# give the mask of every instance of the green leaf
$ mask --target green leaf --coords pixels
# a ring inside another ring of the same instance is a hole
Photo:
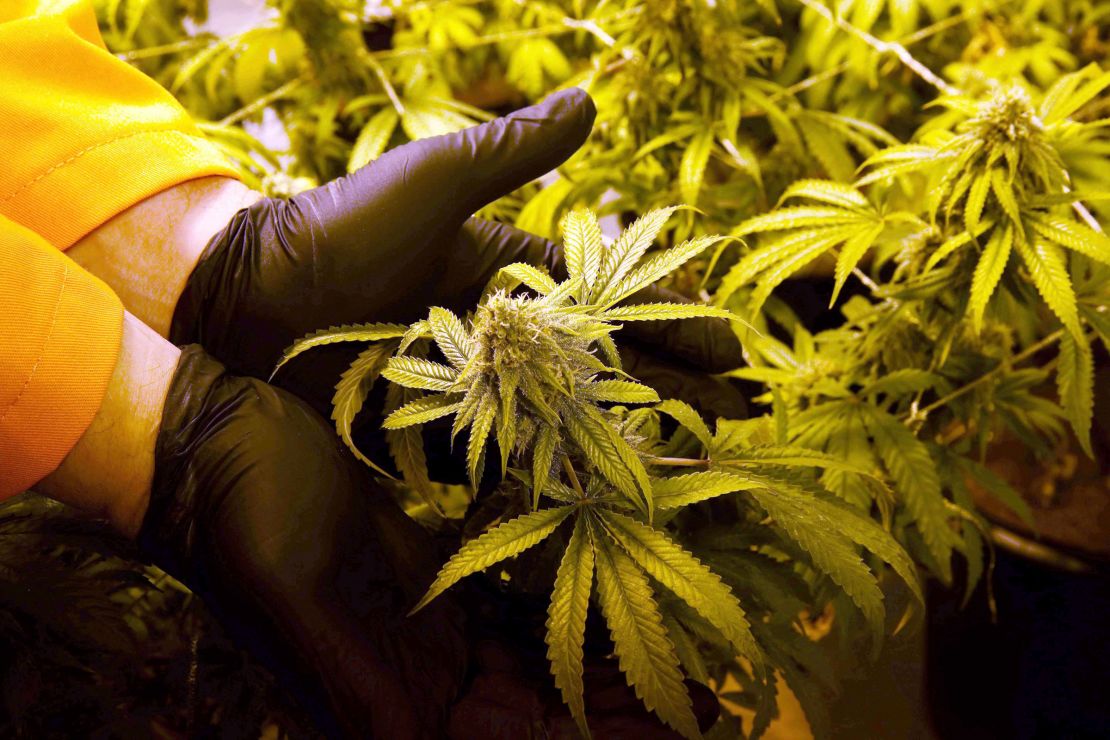
[[[335,388],[335,393],[333,397],[331,417],[342,440],[357,458],[379,473],[389,478],[393,477],[362,453],[353,440],[352,433],[353,420],[361,410],[368,394],[392,353],[395,343],[383,343],[373,345],[362,351],[342,374]]]
[[[1090,433],[1093,415],[1094,393],[1094,368],[1093,357],[1090,346],[1085,339],[1079,342],[1071,333],[1065,333],[1061,339],[1059,361],[1057,372],[1057,385],[1062,407],[1084,452],[1095,460],[1091,446]]]
[[[1082,337],[1082,330],[1079,324],[1076,299],[1060,248],[1046,241],[1038,240],[1031,245],[1020,239],[1016,239],[1014,245],[1025,264],[1035,286],[1049,307],[1071,333],[1078,338]]]
[[[697,237],[686,241],[670,249],[660,252],[632,271],[620,282],[610,285],[599,298],[597,302],[606,305],[611,305],[666,276],[709,247],[725,238],[718,235],[710,235]]]
[[[421,431],[415,426],[396,430],[387,430],[386,437],[389,450],[396,467],[401,474],[406,484],[418,493],[430,509],[441,516],[445,516],[434,494],[429,476],[427,463]],[[393,408],[402,403],[404,399],[418,392],[407,389],[397,385],[391,385],[387,392],[387,408]]]
[[[584,386],[579,390],[585,398],[596,401],[626,404],[654,403],[659,401],[659,397],[656,391],[648,386],[633,381],[613,380],[601,380]]]
[[[724,277],[714,299],[714,304],[721,305],[737,290],[751,281],[762,272],[811,247],[815,241],[822,240],[831,245],[849,238],[857,231],[858,225],[854,222],[847,225],[835,226],[831,228],[809,229],[795,232],[762,242],[760,247],[741,258]]]
[[[825,235],[816,239],[797,252],[766,271],[759,278],[750,300],[749,309],[753,315],[757,313],[770,295],[782,282],[843,240],[844,236],[840,230],[829,230]]]
[[[861,395],[868,396],[883,394],[897,396],[924,391],[933,387],[941,380],[938,376],[931,372],[919,369],[908,368],[892,371],[877,380],[866,385],[861,391]]]
[[[1029,222],[1034,230],[1048,240],[1084,255],[1091,259],[1110,266],[1110,238],[1078,222],[1050,215],[1037,215],[1029,218]]]
[[[585,517],[579,517],[557,571],[548,612],[546,640],[547,654],[554,680],[583,737],[591,738],[585,714],[583,675],[583,651],[586,619],[593,579],[594,551],[590,539],[589,526]]]
[[[734,228],[731,234],[735,236],[742,236],[752,233],[813,227],[827,227],[859,222],[871,222],[873,218],[859,212],[840,208],[809,206],[781,207],[772,212],[752,217]]]
[[[420,610],[435,598],[464,577],[483,570],[498,562],[514,556],[534,546],[551,534],[576,508],[575,506],[563,506],[529,513],[505,522],[464,545],[442,568],[424,596],[409,614]]]
[[[458,317],[446,309],[438,307],[431,307],[427,321],[436,343],[442,353],[454,367],[460,370],[464,368],[474,353],[473,341]]]
[[[636,453],[594,406],[580,406],[581,413],[569,415],[565,422],[570,436],[604,477],[648,515],[652,509],[650,482],[642,463]]]
[[[1007,176],[1002,168],[993,168],[991,181],[992,189],[1000,205],[1013,224],[1015,228],[1021,228],[1021,210],[1015,197],[1012,183],[1007,180]]]
[[[462,401],[455,397],[444,395],[437,395],[418,398],[395,410],[384,420],[382,427],[387,430],[404,428],[425,423],[457,412],[462,406]]]
[[[769,466],[814,467],[829,469],[836,469],[861,475],[871,475],[869,471],[850,462],[817,450],[804,447],[784,445],[768,445],[747,447],[731,453],[729,459],[717,459],[716,463],[723,466]]]
[[[645,575],[626,553],[610,541],[597,525],[592,525],[598,581],[598,595],[602,611],[610,630],[620,667],[639,698],[667,724],[687,738],[699,738],[700,734],[672,644],[666,635],[658,608]]]
[[[1025,524],[1031,528],[1036,527],[1030,506],[1012,486],[985,466],[967,457],[953,455],[952,459],[978,483],[984,489],[1020,517]]]
[[[709,126],[703,126],[691,139],[683,153],[679,167],[679,189],[684,202],[690,205],[696,205],[714,140],[713,128]]]
[[[864,563],[850,540],[840,533],[840,518],[830,519],[828,510],[815,509],[812,502],[820,500],[782,482],[774,482],[774,488],[752,488],[751,495],[785,533],[809,554],[815,566],[837,583],[860,609],[876,637],[883,634],[885,614],[882,592],[874,576]]]
[[[671,416],[681,425],[686,428],[708,449],[712,446],[712,433],[696,410],[689,404],[683,401],[674,399],[668,399],[656,405],[656,409]]]
[[[1014,232],[1012,224],[1003,228],[995,228],[990,237],[976,266],[972,279],[970,295],[968,301],[968,312],[971,318],[973,330],[977,332],[981,331],[983,317],[987,306],[999,282],[1010,257],[1013,243]]]
[[[598,276],[592,295],[598,298],[609,288],[623,279],[636,265],[657,237],[663,227],[678,207],[672,206],[649,211],[638,218],[622,232],[604,254]]]
[[[732,591],[710,570],[691,554],[673,542],[662,533],[624,515],[611,511],[598,510],[595,515],[609,533],[646,572],[687,603],[723,635],[738,653],[752,661],[758,670],[762,665],[762,654],[752,635],[745,613]]]
[[[944,242],[931,254],[924,266],[925,271],[931,270],[950,254],[960,247],[970,243],[988,228],[994,225],[994,221],[981,221],[977,232],[962,231]]]
[[[501,268],[500,272],[509,275],[541,295],[546,295],[556,290],[556,283],[545,270],[523,263],[514,263]]]
[[[835,271],[835,283],[829,306],[833,306],[836,302],[840,291],[849,276],[856,267],[863,256],[883,231],[885,227],[881,222],[866,228],[848,239],[841,248],[837,261]]]
[[[964,207],[964,219],[967,230],[972,233],[977,229],[985,204],[987,195],[990,191],[992,179],[990,170],[984,170],[973,178]]]
[[[874,210],[867,198],[855,187],[843,183],[825,180],[808,179],[794,181],[783,193],[779,200],[780,204],[790,198],[807,198],[842,208],[867,211]]]
[[[718,318],[734,321],[741,321],[740,317],[723,308],[693,303],[668,303],[633,304],[614,307],[599,315],[599,318],[609,321],[647,321],[695,318],[701,317]]]
[[[348,173],[354,172],[376,159],[384,152],[399,121],[399,117],[394,107],[385,107],[373,116],[361,130],[353,146],[348,160],[347,169]]]
[[[375,341],[403,336],[408,329],[405,325],[381,323],[377,324],[346,325],[333,327],[307,335],[285,350],[280,361],[275,367],[270,377],[272,379],[279,369],[290,360],[309,349],[333,343]]]
[[[534,511],[539,508],[540,496],[548,484],[559,439],[558,429],[544,423],[540,428],[536,436],[536,440],[532,450],[532,472],[533,494],[532,506]]]
[[[671,477],[652,479],[653,499],[657,508],[662,510],[675,509],[722,495],[750,489],[763,484],[742,473],[706,471]]]
[[[583,209],[572,211],[565,216],[560,226],[564,239],[564,254],[569,280],[581,279],[583,293],[588,296],[597,278],[600,267],[603,244],[599,225],[596,217],[591,211]]]
[[[445,392],[451,390],[458,377],[458,371],[450,367],[421,358],[402,356],[391,357],[382,375],[387,379],[402,386],[417,389]]]
[[[864,422],[876,445],[878,452],[895,483],[898,492],[903,498],[916,526],[938,565],[945,580],[950,578],[950,557],[952,548],[956,545],[956,536],[948,525],[948,514],[934,462],[926,445],[919,440],[897,418],[869,404],[859,406]]]
[[[467,450],[467,461],[469,477],[473,488],[477,493],[483,470],[483,465],[486,442],[497,415],[497,402],[495,394],[489,393],[484,396],[476,411],[476,415],[470,427],[470,432]]]

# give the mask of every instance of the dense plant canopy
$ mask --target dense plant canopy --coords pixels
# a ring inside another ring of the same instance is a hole
[[[649,708],[686,736],[697,735],[681,678],[738,678],[756,717],[743,733],[761,735],[775,711],[776,671],[800,698],[815,734],[828,734],[826,708],[836,677],[798,625],[833,604],[846,639],[878,643],[885,626],[880,566],[885,561],[916,590],[916,565],[947,583],[965,569],[969,595],[984,570],[984,523],[972,504],[972,488],[984,489],[1028,517],[1022,498],[984,463],[993,439],[1009,435],[1040,456],[1071,440],[1089,455],[1097,343],[1110,347],[1110,241],[1101,226],[1110,214],[1110,69],[1110,8],[1093,0],[904,0],[899,2],[798,0],[429,0],[374,3],[349,0],[271,0],[270,22],[230,36],[203,31],[203,0],[98,0],[108,46],[171,89],[254,186],[275,195],[293,193],[356,169],[406,141],[458,130],[575,84],[587,88],[598,103],[598,121],[587,145],[556,173],[491,205],[481,213],[564,242],[570,277],[561,284],[532,264],[507,267],[465,317],[437,308],[415,325],[324,328],[285,357],[331,341],[369,342],[336,387],[334,417],[340,434],[368,464],[401,472],[413,513],[437,528],[462,518],[464,537],[427,595],[430,599],[472,572],[527,589],[533,572],[546,572],[548,654],[554,679],[585,734],[581,668],[588,605],[599,606],[625,675]],[[697,315],[730,321],[745,350],[732,376],[749,384],[761,413],[708,425],[698,411],[622,374],[617,347],[624,322]],[[441,416],[465,439],[471,485],[462,497],[429,478],[420,426]],[[377,377],[389,383],[385,426],[392,465],[364,456],[352,439],[352,424]],[[817,320],[794,309],[782,293],[798,277],[820,280],[830,309]],[[627,293],[659,279],[697,302],[662,306],[619,304]],[[466,505],[481,481],[487,450],[500,453],[498,494]]]

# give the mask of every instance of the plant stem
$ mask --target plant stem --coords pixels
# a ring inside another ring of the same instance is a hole
[[[190,38],[178,42],[142,48],[116,54],[117,58],[129,62],[141,59],[149,58],[171,54],[207,46],[213,43],[211,38]]]
[[[947,404],[1005,371],[1009,370],[1014,364],[1021,362],[1055,343],[1062,337],[1065,330],[1061,329],[1050,334],[1013,357],[1007,362],[1002,362],[993,369],[919,410],[905,414],[902,420],[908,423],[915,420],[923,420],[933,411]]]
[[[688,467],[708,467],[711,461],[707,459],[699,459],[672,457],[663,457],[649,456],[648,461],[652,464],[665,466]]]
[[[300,87],[307,79],[307,75],[302,74],[270,92],[258,98],[247,105],[235,111],[217,122],[217,126],[229,126],[255,113]]]
[[[582,499],[586,499],[586,495],[577,476],[572,464],[568,456],[564,455],[562,459],[562,465],[569,478],[573,488],[579,495]]]

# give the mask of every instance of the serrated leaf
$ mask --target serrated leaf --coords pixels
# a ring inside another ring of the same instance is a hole
[[[948,516],[936,467],[927,447],[919,440],[897,419],[886,412],[868,404],[859,406],[863,421],[874,441],[878,452],[913,518],[914,523],[941,570],[946,582],[950,577],[950,553],[956,542],[956,537],[948,525]]]
[[[523,263],[514,263],[501,268],[500,272],[508,275],[517,280],[541,295],[546,295],[556,290],[557,284],[545,270]]]
[[[993,168],[992,173],[991,187],[1003,211],[1018,230],[1021,226],[1021,211],[1013,191],[1013,184],[1008,181],[1006,173],[1000,168]]]
[[[432,307],[429,311],[427,322],[437,345],[442,353],[454,367],[460,370],[466,366],[474,352],[473,341],[460,320],[456,315],[446,309],[438,307]]]
[[[534,546],[551,534],[576,508],[575,506],[562,506],[530,513],[505,522],[464,545],[442,568],[424,596],[409,614],[415,613],[464,577],[483,570],[498,562],[514,556]]]
[[[772,267],[761,274],[752,293],[749,304],[749,309],[753,315],[758,313],[769,296],[781,283],[825,252],[834,247],[844,239],[844,235],[835,230],[830,230],[823,236],[818,238],[803,248]]]
[[[659,402],[659,397],[656,391],[648,386],[633,381],[615,380],[602,380],[585,385],[578,390],[582,396],[591,400],[603,402],[644,404]]]
[[[382,374],[386,379],[408,388],[445,392],[451,390],[458,377],[458,372],[450,367],[421,358],[402,356],[395,356],[390,359]]]
[[[861,391],[861,395],[867,396],[881,394],[886,394],[895,396],[924,391],[934,387],[941,379],[935,374],[925,370],[910,368],[892,371],[880,378],[866,385]]]
[[[841,587],[862,612],[877,639],[883,634],[885,614],[882,592],[874,575],[866,566],[851,542],[839,532],[837,520],[829,520],[828,512],[815,509],[812,504],[816,499],[796,491],[791,495],[785,494],[793,488],[788,484],[776,481],[773,488],[752,488],[751,495],[785,533],[809,554],[815,566]]]
[[[357,137],[353,146],[348,160],[347,169],[348,173],[354,172],[376,159],[384,152],[395,129],[400,119],[394,107],[385,107],[370,118]]]
[[[1082,337],[1075,295],[1060,248],[1044,240],[1038,240],[1031,244],[1019,239],[1014,241],[1014,246],[1025,264],[1036,288],[1048,306],[1074,336]]]
[[[666,723],[687,738],[699,738],[700,734],[675,653],[662,625],[662,619],[645,574],[626,553],[612,542],[593,524],[599,603],[610,630],[620,667],[639,698]]]
[[[982,320],[987,306],[1001,278],[1012,251],[1014,232],[1012,224],[1003,228],[995,228],[990,237],[976,266],[972,279],[970,295],[968,301],[968,310],[974,331],[979,332],[982,326]]]
[[[399,408],[387,416],[382,425],[387,430],[404,428],[426,423],[435,419],[457,412],[462,406],[462,401],[455,397],[444,395],[436,395],[416,399]]]
[[[620,234],[610,247],[604,252],[600,269],[591,295],[598,298],[612,285],[621,281],[636,265],[657,237],[663,227],[678,207],[672,206],[649,211],[638,218]]]
[[[555,682],[583,737],[591,738],[585,713],[583,675],[583,652],[586,619],[593,579],[594,553],[586,517],[579,517],[556,574],[546,625],[547,655]]]
[[[835,283],[829,306],[834,305],[845,282],[856,266],[884,229],[883,223],[879,223],[865,229],[849,238],[840,249],[835,269]]]
[[[984,489],[1021,518],[1024,523],[1031,528],[1036,527],[1030,506],[1014,488],[1002,478],[985,466],[969,458],[962,456],[953,456],[954,461],[976,481]]]
[[[748,283],[762,272],[808,248],[817,240],[832,240],[832,244],[850,237],[857,227],[855,223],[831,227],[798,231],[761,243],[759,248],[745,255],[732,267],[722,280],[713,302],[717,305],[722,305],[734,292]]]
[[[762,654],[752,635],[746,615],[735,595],[718,577],[695,557],[669,539],[666,535],[631,518],[613,511],[597,510],[596,516],[606,530],[646,572],[687,603],[723,635],[740,655],[750,660],[758,671],[762,665]]]
[[[611,305],[666,276],[709,247],[725,238],[717,235],[710,235],[693,238],[655,255],[633,270],[622,280],[608,287],[599,298],[597,302],[604,305]]]
[[[565,421],[567,430],[573,440],[582,450],[588,459],[601,473],[610,482],[647,515],[652,511],[650,483],[645,469],[635,452],[617,431],[611,427],[596,408],[588,405],[580,407],[581,413],[570,415]]]
[[[731,453],[728,459],[716,459],[716,463],[723,466],[768,466],[815,467],[827,469],[836,469],[861,475],[869,475],[870,471],[861,468],[850,462],[817,450],[804,447],[788,445],[765,445],[745,447]]]
[[[738,236],[768,231],[789,230],[807,227],[828,227],[864,221],[869,222],[873,218],[859,212],[840,208],[809,206],[792,206],[777,209],[769,213],[756,216],[743,222],[732,230],[731,235]]]
[[[428,471],[423,439],[420,430],[414,427],[408,427],[397,430],[387,430],[386,439],[390,454],[405,483],[419,494],[429,508],[441,517],[445,516],[433,493]],[[387,393],[387,408],[397,408],[405,399],[418,392],[407,389],[397,385],[391,385]]]
[[[864,195],[853,186],[839,182],[814,179],[804,179],[795,181],[785,190],[779,200],[779,204],[791,198],[807,198],[842,208],[870,211],[873,207]]]
[[[987,195],[990,191],[992,179],[990,170],[984,170],[976,175],[973,179],[964,206],[964,221],[968,232],[974,232],[978,226],[985,204]]]
[[[613,307],[598,316],[607,321],[650,321],[695,318],[703,317],[718,318],[738,322],[742,320],[730,311],[719,307],[692,303],[668,303],[633,304]]]
[[[1038,215],[1028,220],[1035,231],[1054,243],[1080,253],[1098,262],[1110,265],[1110,238],[1078,222],[1050,215]]]
[[[1057,370],[1057,385],[1062,407],[1076,435],[1081,447],[1088,456],[1095,460],[1090,438],[1094,400],[1094,363],[1090,346],[1085,339],[1078,341],[1071,333],[1066,333],[1061,337],[1059,363]]]
[[[342,374],[336,386],[333,398],[331,417],[342,440],[357,458],[379,473],[389,478],[393,477],[362,453],[353,440],[352,429],[353,420],[361,410],[366,398],[376,379],[381,373],[393,350],[395,343],[374,344],[361,352],[346,370]]]
[[[548,484],[559,439],[558,430],[554,427],[544,424],[539,429],[532,450],[532,475],[533,493],[532,506],[534,511],[539,508],[540,496]]]
[[[690,205],[696,205],[713,145],[714,137],[712,127],[704,126],[692,137],[683,153],[679,166],[679,190],[684,201]]]
[[[564,258],[567,268],[568,278],[572,280],[580,279],[583,293],[588,296],[596,280],[600,266],[603,246],[601,231],[596,217],[589,209],[573,210],[565,216],[560,226],[564,239]]]
[[[408,330],[407,326],[399,324],[380,323],[376,324],[346,325],[333,327],[313,333],[299,340],[285,350],[280,361],[275,367],[270,377],[272,379],[279,369],[293,358],[310,349],[334,343],[375,341],[400,337]]]
[[[742,473],[706,471],[671,477],[652,479],[653,499],[657,508],[662,510],[679,508],[722,495],[750,489],[763,484]]]
[[[467,451],[467,464],[470,481],[473,488],[477,492],[483,471],[484,454],[488,437],[497,416],[497,401],[494,393],[490,393],[483,396],[482,400],[477,409],[475,417],[471,423]]]
[[[708,449],[712,446],[712,433],[696,410],[689,404],[683,401],[674,399],[669,399],[657,404],[656,409],[671,416],[681,425],[687,429]]]

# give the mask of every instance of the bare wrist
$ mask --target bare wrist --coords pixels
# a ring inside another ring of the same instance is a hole
[[[125,313],[120,354],[101,406],[89,427],[57,469],[35,487],[41,493],[109,520],[113,528],[130,537],[137,534],[147,507],[154,470],[154,450],[165,401],[180,354],[179,350],[129,313]]]
[[[205,177],[181,183],[146,199],[122,212],[80,240],[67,251],[68,256],[105,282],[117,293],[127,310],[163,337],[167,336],[177,301],[203,250],[212,237],[224,227],[236,212],[262,198],[261,194],[228,177]]]

